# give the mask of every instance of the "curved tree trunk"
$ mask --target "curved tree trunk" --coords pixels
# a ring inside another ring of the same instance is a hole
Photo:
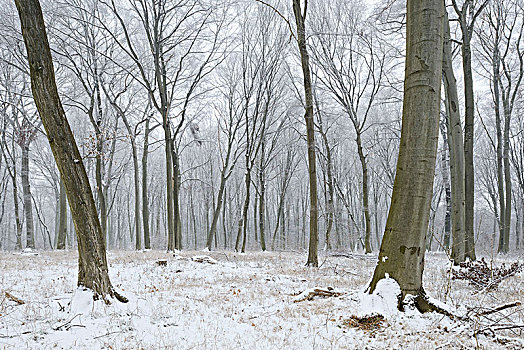
[[[380,280],[388,275],[398,282],[402,294],[399,301],[400,309],[405,296],[409,294],[416,296],[417,306],[423,311],[428,310],[422,283],[425,249],[433,187],[438,140],[440,101],[440,93],[442,69],[444,1],[407,0],[407,11],[406,59],[401,137],[397,167],[388,219],[378,259],[378,263],[368,290],[372,293]]]
[[[50,50],[40,5],[38,0],[15,0],[20,18],[21,26],[28,58],[33,96],[47,134],[52,151],[65,186],[78,239],[79,259],[78,285],[92,290],[95,298],[101,298],[107,302],[109,297],[114,297],[123,302],[128,301],[116,292],[109,279],[104,240],[87,174],[74,138],[58,95]]]

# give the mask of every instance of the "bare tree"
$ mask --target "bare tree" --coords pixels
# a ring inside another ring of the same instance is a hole
[[[309,235],[309,248],[308,259],[306,265],[316,267],[318,266],[318,205],[317,190],[316,167],[316,149],[314,131],[314,105],[312,88],[310,67],[305,24],[308,5],[308,1],[304,0],[304,6],[301,5],[301,0],[293,0],[293,12],[295,17],[298,48],[300,53],[304,84],[305,106],[305,118],[307,138],[309,187],[310,214]]]
[[[518,1],[497,1],[490,2],[482,18],[482,28],[484,33],[480,35],[483,54],[483,58],[490,64],[484,69],[489,73],[491,83],[495,118],[497,165],[497,185],[500,211],[499,240],[498,252],[508,253],[509,245],[511,225],[512,191],[510,148],[510,137],[511,119],[524,75],[524,22],[521,18],[524,14],[524,6]]]
[[[382,82],[385,72],[386,56],[380,47],[379,39],[374,32],[370,22],[361,19],[362,8],[353,3],[345,1],[341,1],[334,6],[330,5],[319,9],[322,15],[315,27],[315,38],[312,44],[312,56],[315,64],[319,66],[321,71],[318,77],[323,90],[329,92],[347,115],[355,132],[355,140],[362,172],[362,204],[365,220],[365,253],[371,253],[371,218],[369,200],[370,192],[367,155],[365,155],[363,136],[365,131],[369,128],[368,121],[372,108],[380,91],[383,86]]]
[[[474,132],[474,121],[475,107],[473,83],[472,58],[471,49],[471,42],[474,31],[475,21],[488,3],[489,0],[464,0],[461,8],[457,0],[452,0],[452,4],[454,9],[457,14],[462,36],[462,41],[461,45],[464,82],[465,109],[464,146],[465,168],[465,251],[465,256],[472,260],[475,260],[474,231],[474,163],[473,154]]]
[[[114,297],[122,302],[127,302],[126,298],[118,294],[113,287],[109,278],[104,240],[93,197],[85,169],[78,149],[61,104],[56,85],[53,64],[39,0],[16,0],[16,4],[20,19],[29,64],[33,96],[48,137],[59,170],[65,185],[71,209],[79,244],[79,262],[78,285],[92,290],[95,298],[102,298],[105,302],[109,302],[108,297]]]

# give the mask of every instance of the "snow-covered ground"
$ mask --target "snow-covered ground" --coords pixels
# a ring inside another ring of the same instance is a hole
[[[182,252],[176,255],[158,251],[137,252],[117,251],[108,254],[112,282],[130,301],[126,304],[115,302],[105,306],[101,301],[93,302],[91,296],[76,288],[77,262],[76,252],[40,252],[36,255],[0,252],[0,349],[301,349],[523,349],[523,329],[499,331],[495,337],[483,335],[473,336],[480,323],[456,321],[435,313],[421,315],[413,310],[401,313],[391,306],[390,298],[395,297],[395,283],[386,280],[378,295],[368,296],[363,291],[375,265],[376,257],[356,254],[344,257],[320,256],[320,268],[305,268],[306,255],[292,252],[238,254],[231,252]],[[459,314],[464,314],[468,307],[493,306],[524,299],[524,278],[522,273],[503,281],[497,291],[477,293],[466,282],[450,280],[445,256],[430,254],[426,257],[425,288],[429,295],[448,304]],[[353,315],[363,316],[375,310],[381,312],[387,319],[378,330],[367,331],[347,327],[345,321]],[[493,315],[493,322],[524,324],[524,308],[518,307],[506,310],[507,319],[499,313]],[[302,301],[300,293],[315,287],[329,288],[343,295]],[[5,296],[6,291],[26,303],[19,305]],[[196,262],[191,257],[206,255],[215,260]],[[167,260],[167,266],[159,266],[156,262],[161,259]]]

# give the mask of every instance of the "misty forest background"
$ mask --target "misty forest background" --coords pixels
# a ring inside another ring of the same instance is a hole
[[[71,0],[63,1],[41,1],[54,60],[58,88],[90,178],[108,249],[169,249],[306,250],[309,238],[309,199],[306,130],[304,119],[303,81],[289,1],[221,0],[100,0]],[[319,208],[319,248],[338,250],[379,250],[392,191],[400,136],[405,42],[405,1],[318,0],[309,2],[306,23],[313,87]],[[471,40],[474,92],[475,241],[477,251],[486,254],[521,250],[524,220],[524,96],[522,87],[524,46],[524,5],[521,0],[490,0],[476,20]],[[16,10],[13,1],[0,0],[0,250],[75,248],[76,241],[65,192],[32,98],[28,66]],[[442,103],[441,130],[427,244],[428,250],[444,250],[451,241],[451,176],[446,111]],[[454,69],[457,79],[461,117],[464,113],[461,47],[462,34],[453,5],[447,7],[450,19]]]

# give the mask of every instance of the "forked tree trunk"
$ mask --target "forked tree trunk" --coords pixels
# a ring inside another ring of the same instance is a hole
[[[28,58],[33,96],[47,134],[52,151],[65,186],[78,239],[79,259],[78,285],[92,290],[95,298],[100,298],[109,303],[108,297],[114,297],[123,302],[128,301],[116,292],[109,279],[104,238],[86,171],[59,97],[56,84],[52,60],[39,0],[15,0],[20,18],[21,26]]]
[[[439,129],[440,93],[442,69],[444,1],[407,0],[407,11],[406,59],[401,137],[397,167],[389,213],[376,268],[368,291],[372,293],[380,280],[388,275],[399,283],[401,294],[398,307],[402,308],[402,302],[407,294],[416,296],[416,305],[423,311],[427,311],[428,307],[422,284],[425,250],[435,170]]]
[[[296,22],[298,46],[300,54],[304,82],[305,102],[305,118],[307,138],[308,169],[309,177],[310,216],[309,233],[309,246],[308,259],[306,265],[318,267],[318,204],[316,174],[316,160],[315,147],[314,126],[313,99],[311,77],[305,30],[305,23],[307,6],[305,6],[303,13],[301,7],[300,0],[293,0],[293,10]]]
[[[453,5],[458,16],[457,20],[459,22],[462,35],[462,43],[461,47],[464,82],[465,112],[464,134],[465,186],[465,256],[472,260],[476,259],[474,239],[474,176],[474,156],[473,152],[474,136],[474,122],[475,106],[473,85],[472,58],[471,41],[474,30],[474,26],[475,20],[488,3],[488,1],[484,1],[475,12],[475,3],[472,1],[464,1],[461,10],[453,0]]]
[[[223,202],[226,182],[226,178],[225,171],[228,170],[224,167],[221,173],[219,189],[217,197],[217,201],[214,208],[213,213],[211,225],[207,235],[206,244],[206,248],[211,251],[212,241],[214,237],[215,237],[218,223],[219,216],[221,211]],[[228,158],[230,157],[226,157],[226,163],[225,161],[226,167],[229,162]]]

